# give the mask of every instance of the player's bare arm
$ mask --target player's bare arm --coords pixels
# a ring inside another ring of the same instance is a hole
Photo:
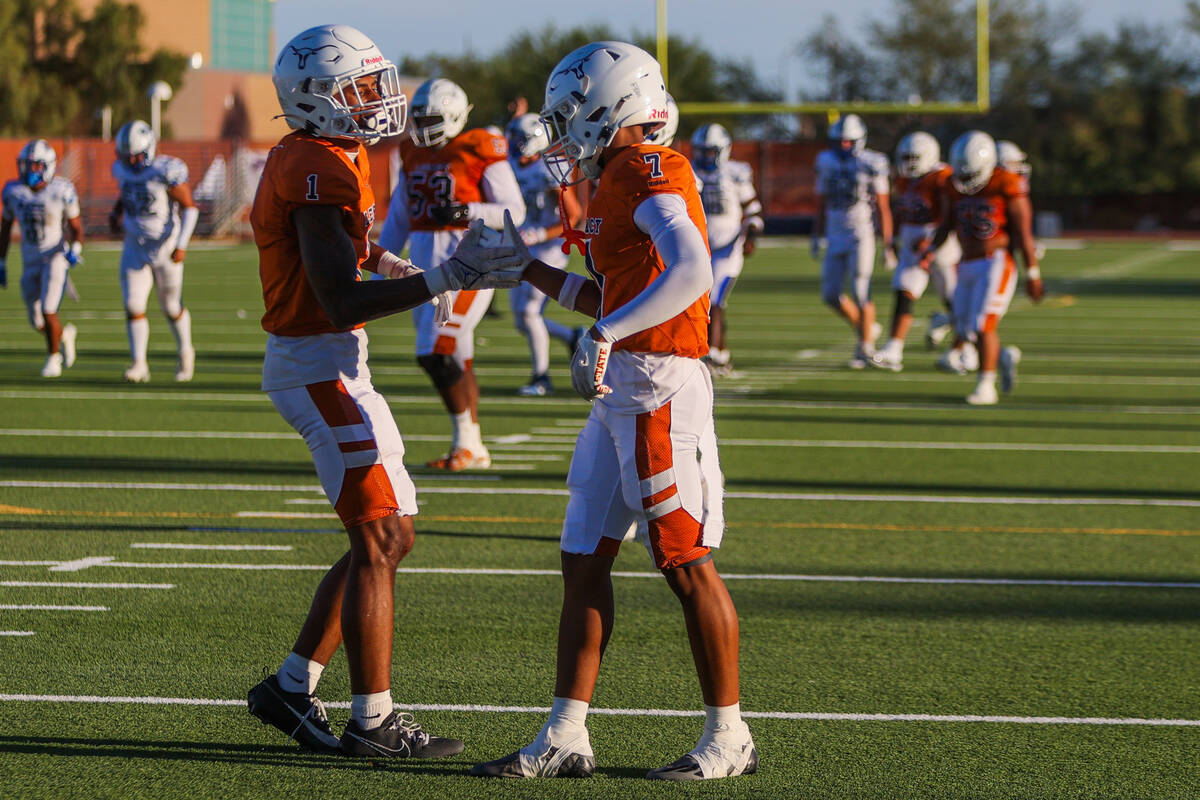
[[[1026,293],[1035,302],[1040,301],[1044,293],[1032,230],[1032,207],[1028,197],[1022,195],[1008,200],[1008,214],[1010,221],[1010,236],[1015,238],[1015,248],[1021,255],[1026,267]]]
[[[11,233],[14,217],[5,215],[0,217],[0,288],[7,288],[7,283],[6,256],[11,242]]]
[[[594,319],[598,318],[601,299],[601,292],[599,287],[594,281],[585,279],[578,275],[548,265],[536,259],[531,261],[525,269],[522,279],[549,296],[556,299],[570,310],[576,311]],[[564,303],[563,291],[568,281],[581,282],[576,289],[569,307]]]
[[[305,271],[320,304],[335,326],[346,329],[358,324],[410,309],[430,300],[432,296],[428,286],[419,274],[399,280],[364,283],[357,280],[357,254],[352,240],[342,225],[342,209],[335,206],[303,206],[294,210],[292,217],[296,227]]]
[[[113,207],[110,211],[108,218],[108,223],[110,231],[114,234],[119,234],[123,232],[123,228],[121,222],[123,214],[123,205],[120,197],[118,197]]]
[[[186,254],[187,245],[198,218],[198,211],[190,187],[187,183],[180,183],[167,189],[168,197],[181,207],[181,233],[178,246],[172,253],[172,261],[176,263],[182,262]]]

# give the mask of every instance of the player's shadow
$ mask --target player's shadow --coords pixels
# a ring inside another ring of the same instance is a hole
[[[156,761],[183,761],[328,770],[332,769],[357,772],[382,770],[436,776],[457,776],[466,774],[471,761],[383,760],[352,758],[335,755],[321,755],[284,745],[271,745],[125,739],[0,735],[0,753],[6,753],[83,758],[117,758]]]

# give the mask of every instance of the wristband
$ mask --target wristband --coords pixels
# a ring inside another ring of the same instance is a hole
[[[1026,279],[1030,281],[1036,281],[1041,279],[1040,270],[1038,266],[1028,267],[1026,271]]]
[[[563,307],[568,310],[574,311],[577,307],[575,305],[578,293],[588,281],[581,276],[574,273],[568,273],[556,300]]]
[[[407,260],[398,257],[384,248],[378,260],[376,272],[389,278],[401,278],[422,271]]]

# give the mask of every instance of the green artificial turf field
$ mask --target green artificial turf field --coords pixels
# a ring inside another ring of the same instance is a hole
[[[0,733],[0,796],[23,798],[509,798],[753,797],[758,798],[1198,798],[1200,785],[1200,254],[1159,243],[1089,243],[1081,249],[1051,249],[1043,263],[1049,295],[1039,308],[1019,295],[999,330],[1024,352],[1017,390],[992,409],[964,405],[974,379],[937,373],[921,339],[933,299],[922,299],[901,374],[845,369],[853,344],[849,329],[818,302],[817,269],[802,245],[765,247],[749,262],[729,305],[736,374],[716,385],[728,526],[718,561],[740,613],[743,699],[761,759],[758,775],[702,784],[662,786],[641,776],[690,748],[699,734],[701,702],[677,604],[639,545],[623,547],[615,583],[618,616],[589,719],[599,772],[591,781],[488,782],[465,775],[469,764],[506,754],[533,737],[550,702],[560,590],[557,543],[568,462],[588,405],[571,394],[563,347],[554,343],[554,397],[517,398],[529,360],[507,307],[478,330],[476,366],[483,393],[480,420],[497,468],[465,475],[436,474],[420,466],[446,449],[450,422],[412,356],[412,325],[404,315],[370,324],[373,373],[403,432],[421,503],[417,545],[398,575],[393,697],[432,731],[465,739],[467,751],[449,761],[382,763],[308,755],[245,713],[245,691],[287,654],[319,577],[347,544],[316,482],[307,450],[257,388],[264,339],[255,255],[248,246],[192,250],[184,286],[199,352],[194,383],[174,385],[173,338],[151,300],[151,384],[131,387],[120,380],[127,356],[114,249],[93,246],[73,276],[83,300],[62,310],[79,327],[79,363],[55,382],[39,378],[44,347],[25,322],[14,263],[0,303]],[[338,731],[348,717],[345,659],[337,654],[320,686]],[[892,312],[888,276],[877,273],[874,289],[885,325]]]

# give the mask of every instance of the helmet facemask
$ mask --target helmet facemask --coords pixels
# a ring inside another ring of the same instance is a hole
[[[400,89],[398,73],[394,65],[389,63],[381,69],[356,71],[335,80],[312,78],[305,88],[308,94],[329,104],[330,112],[329,132],[312,131],[319,134],[359,140],[371,145],[383,138],[397,135],[403,130],[406,116],[406,99]]]
[[[56,170],[57,156],[51,147],[43,140],[33,140],[22,149],[18,157],[18,171],[21,181],[30,188],[36,190],[49,183],[53,178]]]

